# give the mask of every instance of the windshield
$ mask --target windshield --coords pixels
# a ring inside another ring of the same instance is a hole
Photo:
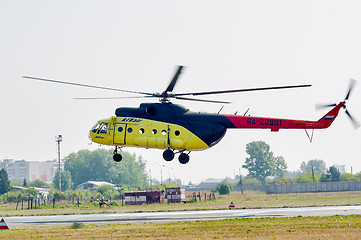
[[[92,127],[91,131],[94,133],[96,133],[100,125],[100,122],[98,122]]]
[[[100,131],[97,133],[102,133],[103,134],[107,133],[107,127],[108,123],[103,123],[99,129]]]

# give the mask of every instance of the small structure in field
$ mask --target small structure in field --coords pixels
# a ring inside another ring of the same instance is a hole
[[[181,187],[177,187],[173,188],[166,188],[166,194],[167,202],[170,203],[175,203],[186,202],[185,192],[185,188]]]
[[[19,191],[31,188],[35,189],[37,191],[37,195],[36,197],[40,199],[43,198],[44,198],[44,199],[48,197],[50,189],[49,187],[31,187],[15,186],[11,186],[12,190],[19,190]]]
[[[92,192],[94,192],[95,191],[97,187],[105,185],[109,185],[115,188],[116,188],[116,185],[107,182],[101,181],[88,181],[78,185],[75,190],[78,190],[83,191],[87,189],[88,189]]]
[[[125,205],[136,205],[149,204],[160,203],[164,203],[164,191],[162,190],[150,190],[148,191],[127,191],[124,193],[125,197]]]

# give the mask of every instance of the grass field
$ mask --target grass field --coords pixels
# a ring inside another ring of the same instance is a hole
[[[16,203],[0,204],[0,212],[2,217],[11,216],[48,215],[63,214],[79,214],[102,213],[106,213],[145,212],[168,211],[208,210],[221,209],[227,209],[230,202],[234,202],[237,208],[252,208],[291,207],[316,206],[355,205],[361,205],[361,191],[343,192],[311,193],[285,194],[267,194],[263,192],[247,191],[243,195],[239,192],[233,192],[229,195],[217,196],[217,199],[214,201],[173,204],[158,204],[135,206],[117,206],[109,208],[108,207],[100,209],[96,204],[82,203],[78,208],[76,204],[66,203],[57,204],[54,210],[51,205],[43,206],[39,209],[28,210],[26,205],[23,210],[19,209],[15,211]]]
[[[361,239],[361,216],[334,216],[330,217],[307,217],[285,218],[260,218],[254,219],[248,218],[213,221],[181,222],[182,223],[146,224],[101,225],[49,227],[39,227],[15,228],[7,232],[0,232],[0,239],[107,239],[145,239],[149,240],[156,239],[349,239]]]
[[[231,239],[361,239],[361,216],[351,216],[313,217],[279,218],[252,218],[232,219],[216,221],[205,221],[170,223],[164,223],[108,225],[82,225],[50,227],[36,227],[14,228],[9,232],[0,232],[0,239],[121,239]],[[261,192],[250,191],[245,193],[233,192],[228,195],[220,196],[214,201],[173,204],[160,204],[136,206],[120,206],[99,209],[96,204],[84,203],[77,208],[76,204],[66,203],[57,204],[54,210],[51,205],[34,210],[15,210],[16,204],[0,204],[0,213],[2,217],[10,216],[33,215],[74,214],[125,212],[183,211],[192,210],[221,209],[227,209],[230,202],[234,202],[237,208],[260,208],[283,207],[320,206],[351,205],[361,205],[361,192],[302,193],[298,194],[268,194]]]

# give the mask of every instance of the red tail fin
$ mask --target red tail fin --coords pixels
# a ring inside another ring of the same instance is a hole
[[[329,127],[336,118],[338,115],[340,109],[345,106],[344,102],[340,102],[340,103],[328,112],[328,113],[318,120],[318,122],[326,126],[324,127]]]

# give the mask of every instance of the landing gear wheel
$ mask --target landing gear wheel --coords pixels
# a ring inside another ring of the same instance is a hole
[[[122,159],[122,155],[117,153],[113,155],[113,160],[116,162],[120,162]]]
[[[190,159],[188,154],[184,153],[180,153],[179,157],[178,159],[181,164],[185,164],[189,162],[189,158]]]
[[[116,162],[120,162],[122,159],[122,155],[120,154],[118,154],[118,149],[120,150],[122,149],[118,146],[116,146],[114,151],[113,152],[113,160]]]
[[[163,158],[167,161],[172,161],[174,158],[174,152],[172,150],[168,149],[166,149],[163,153]]]

